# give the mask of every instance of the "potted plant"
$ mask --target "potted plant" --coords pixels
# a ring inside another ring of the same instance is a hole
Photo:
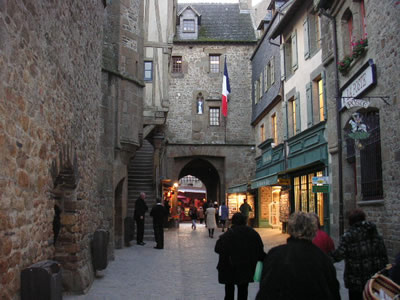
[[[345,56],[344,59],[338,62],[338,69],[341,73],[343,75],[347,73],[353,60],[353,56],[351,55],[347,55],[349,56]]]
[[[355,59],[361,56],[366,50],[368,46],[368,40],[367,38],[363,38],[353,43],[352,44],[353,48],[352,55],[353,59]]]

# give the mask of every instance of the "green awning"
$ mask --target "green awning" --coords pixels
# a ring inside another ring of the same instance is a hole
[[[228,188],[227,193],[246,193],[247,191],[248,184],[247,183],[243,183],[245,184],[236,185]]]
[[[272,175],[270,175],[258,178],[252,180],[251,184],[251,188],[254,189],[264,186],[268,186],[273,185],[277,183],[278,175],[276,174]]]

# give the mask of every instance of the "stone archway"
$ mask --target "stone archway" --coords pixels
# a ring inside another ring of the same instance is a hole
[[[220,202],[221,192],[221,180],[218,171],[211,162],[210,162],[205,158],[198,157],[194,157],[187,162],[181,169],[179,173],[178,180],[187,175],[191,175],[196,177],[202,181],[206,187],[207,191],[207,200],[213,202],[215,201]]]

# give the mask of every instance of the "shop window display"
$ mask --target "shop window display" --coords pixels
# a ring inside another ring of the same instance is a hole
[[[323,197],[323,193],[312,193],[312,177],[317,176],[323,176],[323,172],[319,171],[300,176],[294,177],[294,199],[295,211],[309,212],[318,214],[320,221],[322,227],[324,224],[324,220]]]

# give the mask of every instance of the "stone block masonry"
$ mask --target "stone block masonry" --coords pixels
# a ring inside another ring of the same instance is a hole
[[[15,299],[19,292],[21,270],[38,261],[49,259],[59,256],[67,275],[75,279],[69,283],[71,290],[82,291],[89,287],[93,276],[90,268],[89,237],[101,223],[102,214],[96,188],[97,161],[99,157],[99,110],[101,98],[101,69],[102,35],[104,8],[102,1],[37,1],[5,0],[0,2],[0,196],[0,299]],[[72,158],[69,163],[76,163],[74,197],[66,207],[76,207],[67,213],[62,211],[60,236],[55,247],[53,241],[54,204],[62,206],[67,200],[58,194],[60,190],[54,190],[63,174],[51,174],[51,166],[68,167],[67,161],[60,158]],[[69,149],[67,154],[62,149]]]

